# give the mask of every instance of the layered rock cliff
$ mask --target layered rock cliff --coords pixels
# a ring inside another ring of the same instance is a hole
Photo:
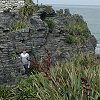
[[[26,48],[32,59],[36,58],[37,57],[42,57],[44,54],[44,50],[45,48],[48,49],[51,57],[52,63],[56,62],[57,61],[64,61],[65,59],[69,60],[76,54],[80,52],[84,52],[82,53],[87,54],[93,55],[95,54],[96,40],[91,34],[88,28],[86,23],[83,19],[82,16],[76,15],[71,15],[69,11],[70,10],[65,10],[65,12],[64,12],[61,10],[56,13],[53,10],[53,13],[46,14],[46,11],[44,14],[44,11],[37,11],[39,12],[33,14],[25,23],[26,23],[25,27],[19,28],[20,29],[11,30],[12,24],[13,22],[14,24],[15,20],[20,21],[20,16],[17,14],[12,13],[10,12],[0,13],[0,83],[5,83],[13,81],[15,81],[16,76],[17,76],[20,74],[19,69],[21,66],[20,59],[18,58],[20,53],[22,52],[23,48]]]

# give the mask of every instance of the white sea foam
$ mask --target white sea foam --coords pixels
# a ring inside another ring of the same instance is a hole
[[[100,54],[100,44],[97,44],[95,51],[96,54]]]
[[[100,44],[97,44],[97,47],[100,48]]]

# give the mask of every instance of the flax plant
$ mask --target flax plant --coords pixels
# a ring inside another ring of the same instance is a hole
[[[0,100],[99,100],[100,98],[100,64],[96,62],[94,58],[86,55],[81,54],[79,55],[75,55],[75,57],[71,60],[69,62],[63,63],[59,63],[59,62],[54,66],[51,67],[50,70],[49,76],[45,76],[44,77],[43,72],[38,72],[34,74],[32,74],[28,77],[19,81],[14,88],[10,89],[5,87],[5,88],[0,87]],[[3,90],[3,94],[2,92]]]

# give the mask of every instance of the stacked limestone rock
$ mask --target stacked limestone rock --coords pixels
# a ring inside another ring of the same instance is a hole
[[[9,25],[11,22],[11,21],[13,18],[11,14],[12,13],[1,13],[0,16],[0,20],[1,18],[0,23],[0,83],[7,83],[12,82],[16,79],[15,77],[21,74],[19,71],[20,68],[22,67],[21,64],[19,57],[24,47],[26,48],[30,55],[30,56],[34,56],[33,52],[34,53],[40,55],[42,55],[39,53],[43,53],[44,50],[42,50],[42,46],[44,46],[47,40],[46,41],[48,33],[48,28],[46,24],[41,20],[39,16],[34,15],[30,20],[32,25],[29,29],[29,27],[27,27],[24,29],[19,30],[15,32],[10,32],[9,29]]]
[[[18,66],[21,66],[18,64],[20,64],[15,56],[15,50],[13,46],[13,43],[10,38],[9,35],[10,34],[9,29],[10,20],[12,19],[12,16],[9,16],[9,13],[6,14],[2,13],[0,15],[0,83],[5,83],[6,81],[6,83],[14,80],[17,74],[16,71],[17,73]]]
[[[8,12],[0,13],[0,83],[8,83],[14,81],[19,74],[18,70],[21,65],[20,59],[18,59],[19,55],[22,51],[23,47],[25,47],[30,55],[30,56],[37,57],[43,56],[45,48],[46,47],[49,51],[51,58],[52,62],[60,61],[64,61],[64,59],[66,59],[70,60],[72,56],[76,53],[80,51],[88,54],[89,53],[94,54],[96,45],[96,41],[94,37],[94,36],[91,35],[89,31],[89,35],[87,39],[84,44],[80,47],[74,43],[72,44],[65,42],[65,34],[69,34],[64,30],[65,28],[65,22],[69,21],[68,19],[71,15],[67,9],[64,14],[62,10],[59,11],[61,12],[56,13],[57,15],[52,16],[52,19],[55,25],[54,28],[55,29],[51,32],[49,32],[49,28],[46,22],[44,22],[38,14],[35,14],[30,17],[29,22],[26,23],[28,24],[25,29],[20,29],[14,32],[9,31],[9,27],[14,18],[15,19],[16,19],[13,15],[12,17],[12,13]]]
[[[24,0],[0,0],[0,12],[4,12],[3,11],[8,9],[13,10],[11,9],[16,10],[24,5]]]
[[[12,42],[10,41],[8,36],[7,33],[0,33],[0,83],[4,82],[2,83],[13,81],[15,78],[17,73],[16,73],[18,66],[18,61],[17,63],[18,59],[17,61],[14,55],[15,55],[15,54]]]

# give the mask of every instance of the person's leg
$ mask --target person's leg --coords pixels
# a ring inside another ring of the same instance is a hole
[[[25,64],[24,66],[25,70],[25,74],[29,75],[28,74],[28,69],[29,71],[28,66],[28,64]]]

